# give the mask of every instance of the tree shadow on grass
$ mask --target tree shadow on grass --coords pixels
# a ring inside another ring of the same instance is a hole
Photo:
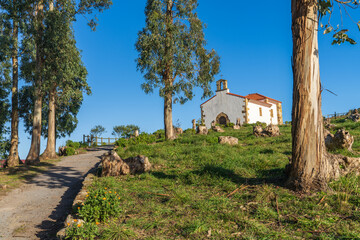
[[[284,186],[285,178],[286,180],[285,172],[283,168],[277,168],[266,170],[262,170],[258,172],[258,176],[265,176],[263,177],[253,178],[249,178],[241,176],[237,174],[232,170],[220,166],[212,165],[206,165],[198,170],[191,171],[190,174],[200,175],[198,176],[209,175],[215,177],[227,179],[231,180],[235,184],[257,185],[266,184],[272,184],[276,186]],[[167,174],[163,172],[158,171],[156,172],[151,172],[150,174],[159,179],[170,179],[172,180],[185,177],[186,179],[186,176],[179,175],[173,174]],[[183,173],[188,176],[189,173]]]
[[[264,176],[266,177],[253,178],[249,178],[241,176],[237,174],[232,170],[224,168],[220,166],[209,165],[205,165],[202,169],[193,171],[193,173],[201,176],[207,174],[227,179],[231,180],[233,183],[238,184],[254,185],[269,184],[273,184],[277,186],[283,186],[285,178],[285,174],[284,169],[280,168],[271,169],[267,170],[262,170],[258,172],[260,176]]]

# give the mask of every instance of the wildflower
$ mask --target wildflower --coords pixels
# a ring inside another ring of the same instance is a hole
[[[84,203],[80,203],[82,204],[83,207],[84,205]]]
[[[74,222],[77,222],[79,220],[75,219],[74,218]]]
[[[86,198],[90,196],[88,195],[86,195]]]
[[[120,197],[117,198],[120,200]]]
[[[67,223],[67,226],[70,226],[70,223]]]
[[[116,194],[117,194],[116,190],[115,193]]]
[[[78,207],[78,210],[80,210],[80,207]]]
[[[109,191],[110,194],[113,192]]]
[[[97,222],[96,221],[96,225],[99,225],[101,223]]]
[[[105,196],[103,199],[104,200],[106,200]]]
[[[104,193],[107,194],[107,192]]]
[[[104,189],[107,190],[106,186]]]
[[[81,224],[78,224],[77,227],[81,227]]]

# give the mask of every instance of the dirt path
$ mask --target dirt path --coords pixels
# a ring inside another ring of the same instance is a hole
[[[84,154],[73,156],[65,157],[58,163],[45,172],[37,176],[28,183],[24,184],[22,187],[11,192],[0,200],[0,240],[15,239],[53,239],[57,231],[62,228],[63,222],[69,212],[74,199],[81,187],[83,178],[99,161],[101,155],[109,148],[103,147]]]

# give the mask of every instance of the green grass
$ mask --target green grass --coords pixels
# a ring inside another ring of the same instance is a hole
[[[284,169],[291,154],[291,126],[280,126],[282,136],[272,138],[257,138],[252,135],[252,127],[248,126],[238,130],[227,129],[225,133],[210,132],[207,137],[188,133],[171,142],[162,141],[149,145],[141,144],[117,150],[120,156],[124,158],[140,154],[148,156],[153,166],[151,172],[134,176],[97,178],[93,185],[93,189],[107,188],[121,195],[120,214],[108,222],[98,225],[99,239],[353,239],[360,238],[360,177],[349,176],[331,184],[332,191],[301,195],[283,187],[284,179]],[[336,122],[338,127],[346,126],[355,137],[354,151],[359,152],[360,123]],[[230,135],[239,138],[239,146],[219,145],[216,138],[221,135]]]

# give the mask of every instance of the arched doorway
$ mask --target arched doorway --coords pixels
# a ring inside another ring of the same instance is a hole
[[[216,123],[221,125],[225,125],[229,123],[230,123],[230,121],[228,117],[225,113],[224,114],[223,112],[219,114],[216,119]]]
[[[224,125],[226,125],[227,122],[225,117],[223,116],[222,115],[219,119],[219,124]]]

